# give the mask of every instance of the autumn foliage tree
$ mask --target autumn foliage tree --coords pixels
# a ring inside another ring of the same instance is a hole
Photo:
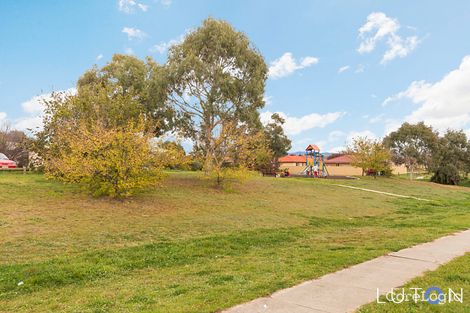
[[[154,145],[161,165],[165,168],[169,169],[173,169],[188,170],[192,161],[190,156],[186,154],[185,150],[180,143],[173,141],[167,141],[163,142],[159,142]]]
[[[138,189],[153,185],[161,178],[160,168],[186,168],[189,164],[203,163],[203,169],[214,176],[219,185],[230,177],[236,177],[238,171],[243,177],[246,170],[263,170],[270,167],[274,159],[290,149],[290,142],[282,130],[282,118],[273,115],[273,122],[265,126],[261,123],[258,110],[264,106],[264,90],[268,69],[262,56],[246,36],[224,21],[208,18],[203,22],[202,26],[188,33],[182,42],[170,47],[168,60],[165,65],[159,65],[150,58],[143,61],[131,56],[116,54],[109,63],[100,68],[95,66],[80,77],[77,84],[77,93],[73,95],[57,94],[47,101],[44,117],[44,129],[36,134],[35,149],[44,157],[47,175],[64,181],[82,183],[95,193],[119,197],[128,196]],[[199,162],[191,162],[183,149],[176,144],[162,141],[157,137],[169,132],[192,140],[194,145],[192,157]]]
[[[107,128],[100,122],[90,125],[80,122],[71,128],[66,124],[55,133],[53,144],[56,152],[49,156],[46,166],[46,175],[67,182],[77,183],[85,187],[95,196],[105,195],[115,198],[121,198],[129,196],[140,190],[150,187],[156,187],[162,177],[161,166],[156,151],[152,150],[150,144],[151,134],[145,131],[144,122],[128,122],[125,126]]]
[[[371,171],[375,176],[380,173],[387,175],[391,173],[391,166],[390,168],[391,157],[389,149],[380,141],[371,139],[364,137],[358,137],[353,139],[352,144],[348,148],[347,153],[352,156],[353,160],[352,165],[361,168],[364,175],[367,171]]]
[[[46,104],[43,130],[37,134],[40,150],[45,162],[45,171],[47,176],[56,178],[65,182],[71,182],[80,184],[86,188],[94,195],[105,195],[117,198],[126,197],[141,189],[155,185],[162,178],[161,165],[155,151],[149,143],[154,134],[154,124],[144,113],[141,103],[130,93],[116,93],[113,86],[87,86],[79,89],[78,95],[66,95],[56,94]]]

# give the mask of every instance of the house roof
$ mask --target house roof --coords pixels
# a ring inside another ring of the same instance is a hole
[[[353,162],[352,156],[348,155],[342,155],[326,160],[325,159],[325,164],[349,164]]]
[[[306,159],[305,160],[305,156],[293,155],[288,155],[286,156],[280,157],[278,160],[279,163],[305,163]]]
[[[320,150],[318,146],[314,144],[309,144],[306,149],[306,151],[317,151],[319,152]]]

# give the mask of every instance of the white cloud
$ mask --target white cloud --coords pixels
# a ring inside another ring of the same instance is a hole
[[[398,130],[400,127],[402,123],[402,121],[397,119],[387,119],[385,122],[384,134],[385,136],[389,134],[394,131]]]
[[[147,12],[149,8],[149,6],[141,3],[138,3],[137,5],[143,12]]]
[[[300,68],[303,68],[308,67],[317,63],[318,63],[318,59],[319,58],[308,56],[301,60]]]
[[[405,120],[412,123],[423,121],[427,124],[431,125],[442,131],[448,128],[458,129],[470,126],[470,55],[464,57],[459,67],[450,72],[439,81],[434,83],[430,83],[425,81],[413,81],[406,90],[386,99],[382,105],[386,105],[392,102],[407,99],[420,106],[409,115],[405,117]]]
[[[266,124],[271,120],[271,115],[274,113],[278,113],[281,117],[285,119],[285,123],[283,126],[284,130],[287,135],[295,135],[314,128],[323,128],[328,125],[334,122],[340,118],[346,113],[342,112],[336,112],[324,114],[320,114],[314,113],[299,117],[293,117],[286,114],[282,112],[273,112],[267,111],[260,114],[261,121]]]
[[[340,153],[345,151],[346,149],[346,147],[344,146],[337,146],[330,148],[328,151],[328,152],[333,153]]]
[[[346,138],[348,144],[351,144],[355,138],[361,137],[363,138],[365,137],[369,139],[377,139],[378,137],[372,131],[368,130],[363,130],[365,131],[353,131],[349,132]]]
[[[370,139],[377,139],[377,136],[373,132],[369,130],[359,131],[353,131],[345,132],[338,130],[334,130],[328,135],[328,139],[325,144],[327,149],[325,151],[334,153],[341,152],[345,151],[348,145],[352,144],[354,139],[360,137],[366,137]]]
[[[306,145],[313,143],[317,144],[317,145],[322,151],[334,153],[346,150],[345,149],[346,143],[346,138],[348,134],[340,130],[334,130],[329,133],[325,140],[315,140],[310,137],[307,138],[303,137],[299,140],[293,140],[294,151],[303,150]]]
[[[32,97],[30,100],[26,101],[21,104],[22,109],[27,115],[15,120],[13,124],[13,128],[20,130],[24,130],[38,128],[42,128],[42,119],[45,106],[43,102],[52,100],[52,93],[47,93]],[[66,95],[73,95],[77,92],[76,88],[70,88],[65,90],[60,91],[56,92]]]
[[[268,106],[272,104],[272,98],[274,97],[265,95],[263,98],[264,103],[265,101],[265,106]]]
[[[269,71],[268,76],[274,79],[284,77],[290,75],[296,71],[313,65],[318,63],[319,59],[315,57],[309,56],[302,58],[298,63],[294,58],[291,52],[286,52],[279,58],[271,62],[271,66],[269,67]]]
[[[176,38],[174,38],[166,42],[159,42],[161,43],[155,45],[149,49],[151,52],[163,54],[170,48],[174,45],[180,44],[180,43],[184,41],[185,37],[193,30],[191,29],[187,29],[184,33],[180,35]]]
[[[374,124],[379,123],[384,121],[385,114],[384,116],[384,114],[380,114],[369,118],[369,123]]]
[[[130,27],[124,27],[122,30],[123,33],[127,34],[129,40],[138,39],[142,39],[146,37],[147,36],[146,33],[139,29]]]
[[[33,130],[42,129],[43,124],[43,120],[41,116],[34,116],[30,117],[23,117],[16,120],[13,126],[14,129],[25,131],[29,130]]]
[[[365,66],[362,64],[358,64],[356,68],[355,73],[363,73],[365,69]]]
[[[160,3],[165,6],[170,6],[172,4],[172,0],[161,0]]]
[[[338,69],[338,73],[341,73],[346,71],[350,69],[350,66],[348,65],[344,65],[346,66],[343,66]]]
[[[122,12],[129,14],[134,13],[136,8],[137,8],[144,12],[148,11],[149,6],[142,3],[140,3],[134,0],[119,0],[118,3],[118,9]]]
[[[334,142],[340,139],[345,137],[347,135],[343,131],[337,130],[330,132],[328,136],[328,141],[330,142]]]
[[[381,63],[384,64],[398,57],[402,58],[405,57],[415,49],[419,43],[419,40],[417,36],[410,36],[403,39],[400,35],[397,34],[400,28],[399,20],[388,17],[382,12],[373,12],[368,16],[365,24],[359,28],[359,36],[362,40],[357,50],[359,53],[363,54],[372,52],[376,47],[379,42],[385,40],[388,47],[382,58]]]
[[[419,43],[418,37],[414,36],[408,37],[403,40],[400,36],[392,35],[388,40],[389,49],[385,53],[382,59],[381,63],[384,64],[398,57],[402,58],[405,57],[415,49]]]
[[[167,43],[163,42],[162,43],[154,45],[150,50],[152,52],[157,52],[161,54],[165,53],[168,49],[168,47]]]
[[[7,114],[4,112],[0,112],[0,125],[4,123],[5,121],[6,123],[7,118]]]
[[[132,55],[136,54],[135,53],[133,49],[128,47],[129,48],[125,48],[124,50],[125,54]]]
[[[341,73],[346,71],[350,69],[351,67],[348,65],[344,65],[346,66],[342,66],[338,69],[338,73]]]
[[[42,113],[44,109],[44,102],[52,100],[52,93],[47,93],[36,96],[33,97],[27,101],[23,102],[21,105],[23,111],[28,114],[33,114]],[[76,94],[76,88],[71,88],[61,91],[59,91],[59,93],[63,93],[66,95],[72,95]]]
[[[150,49],[151,52],[156,52],[162,54],[163,54],[172,46],[181,43],[184,39],[185,35],[181,35],[181,36],[175,39],[172,39],[167,42],[160,42],[160,43],[155,45],[151,48]]]
[[[96,61],[98,61],[102,59],[103,58],[103,54],[100,54],[96,57]]]
[[[363,40],[360,44],[359,48],[357,49],[359,53],[367,53],[371,52],[375,49],[377,42],[388,36],[392,35],[396,33],[400,27],[398,20],[387,17],[384,13],[380,12],[373,12],[368,16],[365,24],[359,28],[359,35]],[[375,31],[375,35],[368,37],[365,35]]]

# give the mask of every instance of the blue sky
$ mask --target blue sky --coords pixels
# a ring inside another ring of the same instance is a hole
[[[144,0],[46,1],[8,0],[0,2],[0,119],[19,129],[38,126],[42,109],[37,98],[53,91],[72,89],[78,77],[94,64],[103,65],[116,53],[130,53],[140,57],[150,56],[160,63],[165,62],[167,47],[183,38],[184,34],[200,25],[207,16],[226,20],[249,37],[271,68],[266,87],[266,107],[261,111],[264,120],[273,112],[280,112],[287,120],[285,129],[293,141],[293,150],[300,150],[309,143],[316,143],[325,151],[340,150],[353,136],[362,135],[380,138],[405,121],[415,122],[423,120],[442,131],[448,128],[470,130],[470,1],[296,1]]]

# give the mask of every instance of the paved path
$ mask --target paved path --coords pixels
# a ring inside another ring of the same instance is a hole
[[[422,201],[431,201],[431,200],[420,198],[412,196],[403,195],[386,192],[369,189],[356,187],[347,185],[337,184],[331,184],[334,186],[338,186],[340,187],[352,189],[364,191],[375,193],[382,194],[395,197],[412,199]]]
[[[226,313],[313,313],[318,312],[337,313],[352,312],[365,304],[376,301],[377,288],[384,292],[388,291],[392,288],[401,286],[413,278],[422,275],[425,271],[434,270],[441,265],[470,251],[470,229],[453,235],[440,238],[432,242],[422,244],[383,256],[319,278],[314,280],[308,281],[294,287],[278,291],[268,297],[260,298],[224,311]]]

